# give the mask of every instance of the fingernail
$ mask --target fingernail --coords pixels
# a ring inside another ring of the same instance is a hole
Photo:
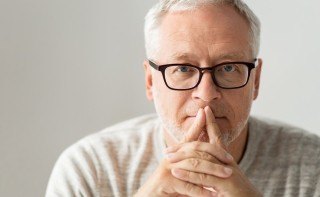
[[[171,171],[174,176],[179,178],[183,176],[183,171],[177,168],[173,168]]]
[[[232,173],[233,172],[231,168],[224,167],[224,169],[223,169],[226,175],[230,176]]]
[[[233,158],[231,154],[230,153],[226,153],[226,156],[227,160],[232,161],[233,161]]]

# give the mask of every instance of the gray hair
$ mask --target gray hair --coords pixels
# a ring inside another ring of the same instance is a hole
[[[159,0],[159,2],[151,8],[145,17],[145,24],[144,28],[145,40],[145,45],[147,58],[153,58],[159,47],[159,43],[157,39],[159,38],[159,31],[157,31],[161,23],[161,20],[165,14],[171,11],[180,11],[193,10],[198,8],[201,6],[210,4],[212,5],[223,4],[227,4],[233,6],[239,14],[243,16],[248,21],[250,29],[250,35],[252,39],[250,43],[251,45],[253,56],[256,57],[258,56],[260,44],[260,22],[258,18],[248,6],[241,0]]]

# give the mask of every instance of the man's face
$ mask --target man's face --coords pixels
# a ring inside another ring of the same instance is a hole
[[[250,42],[249,26],[245,19],[235,11],[232,7],[219,5],[220,6],[208,6],[191,11],[172,12],[164,16],[159,31],[159,49],[152,60],[159,65],[177,63],[187,63],[201,67],[213,66],[220,63],[230,61],[240,61],[253,62],[253,59]],[[163,122],[163,126],[166,132],[171,134],[179,141],[190,127],[199,108],[210,106],[215,116],[226,143],[230,143],[244,130],[247,123],[252,102],[258,95],[260,67],[253,69],[248,83],[245,87],[237,89],[222,89],[216,86],[211,77],[210,73],[205,73],[198,87],[191,90],[183,91],[170,90],[165,84],[160,71],[156,71],[145,62],[147,91],[147,95],[149,99],[153,99],[158,114]]]

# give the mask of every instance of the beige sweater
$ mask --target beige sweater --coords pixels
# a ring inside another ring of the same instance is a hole
[[[119,197],[132,196],[156,168],[164,156],[163,151],[165,147],[164,140],[161,133],[161,124],[156,115],[148,115],[121,123],[89,136],[81,140],[64,151],[56,163],[50,178],[47,189],[46,197],[67,197],[71,196],[84,197],[98,196],[105,197],[114,196]],[[276,122],[258,119],[251,117],[249,121],[249,136],[246,151],[242,160],[239,165],[250,180],[265,196],[272,197],[288,196],[297,197],[320,197],[320,138],[303,130]]]

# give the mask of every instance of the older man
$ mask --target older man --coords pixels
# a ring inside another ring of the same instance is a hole
[[[152,115],[141,117],[116,125],[96,134],[87,137],[72,146],[63,153],[57,162],[47,188],[47,196],[229,196],[246,197],[263,196],[320,196],[320,138],[299,129],[279,123],[249,117],[252,102],[258,97],[262,60],[257,58],[259,46],[260,23],[254,13],[240,0],[162,0],[150,10],[146,17],[145,29],[146,47],[148,60],[144,62],[147,97],[154,102],[158,116]]]

